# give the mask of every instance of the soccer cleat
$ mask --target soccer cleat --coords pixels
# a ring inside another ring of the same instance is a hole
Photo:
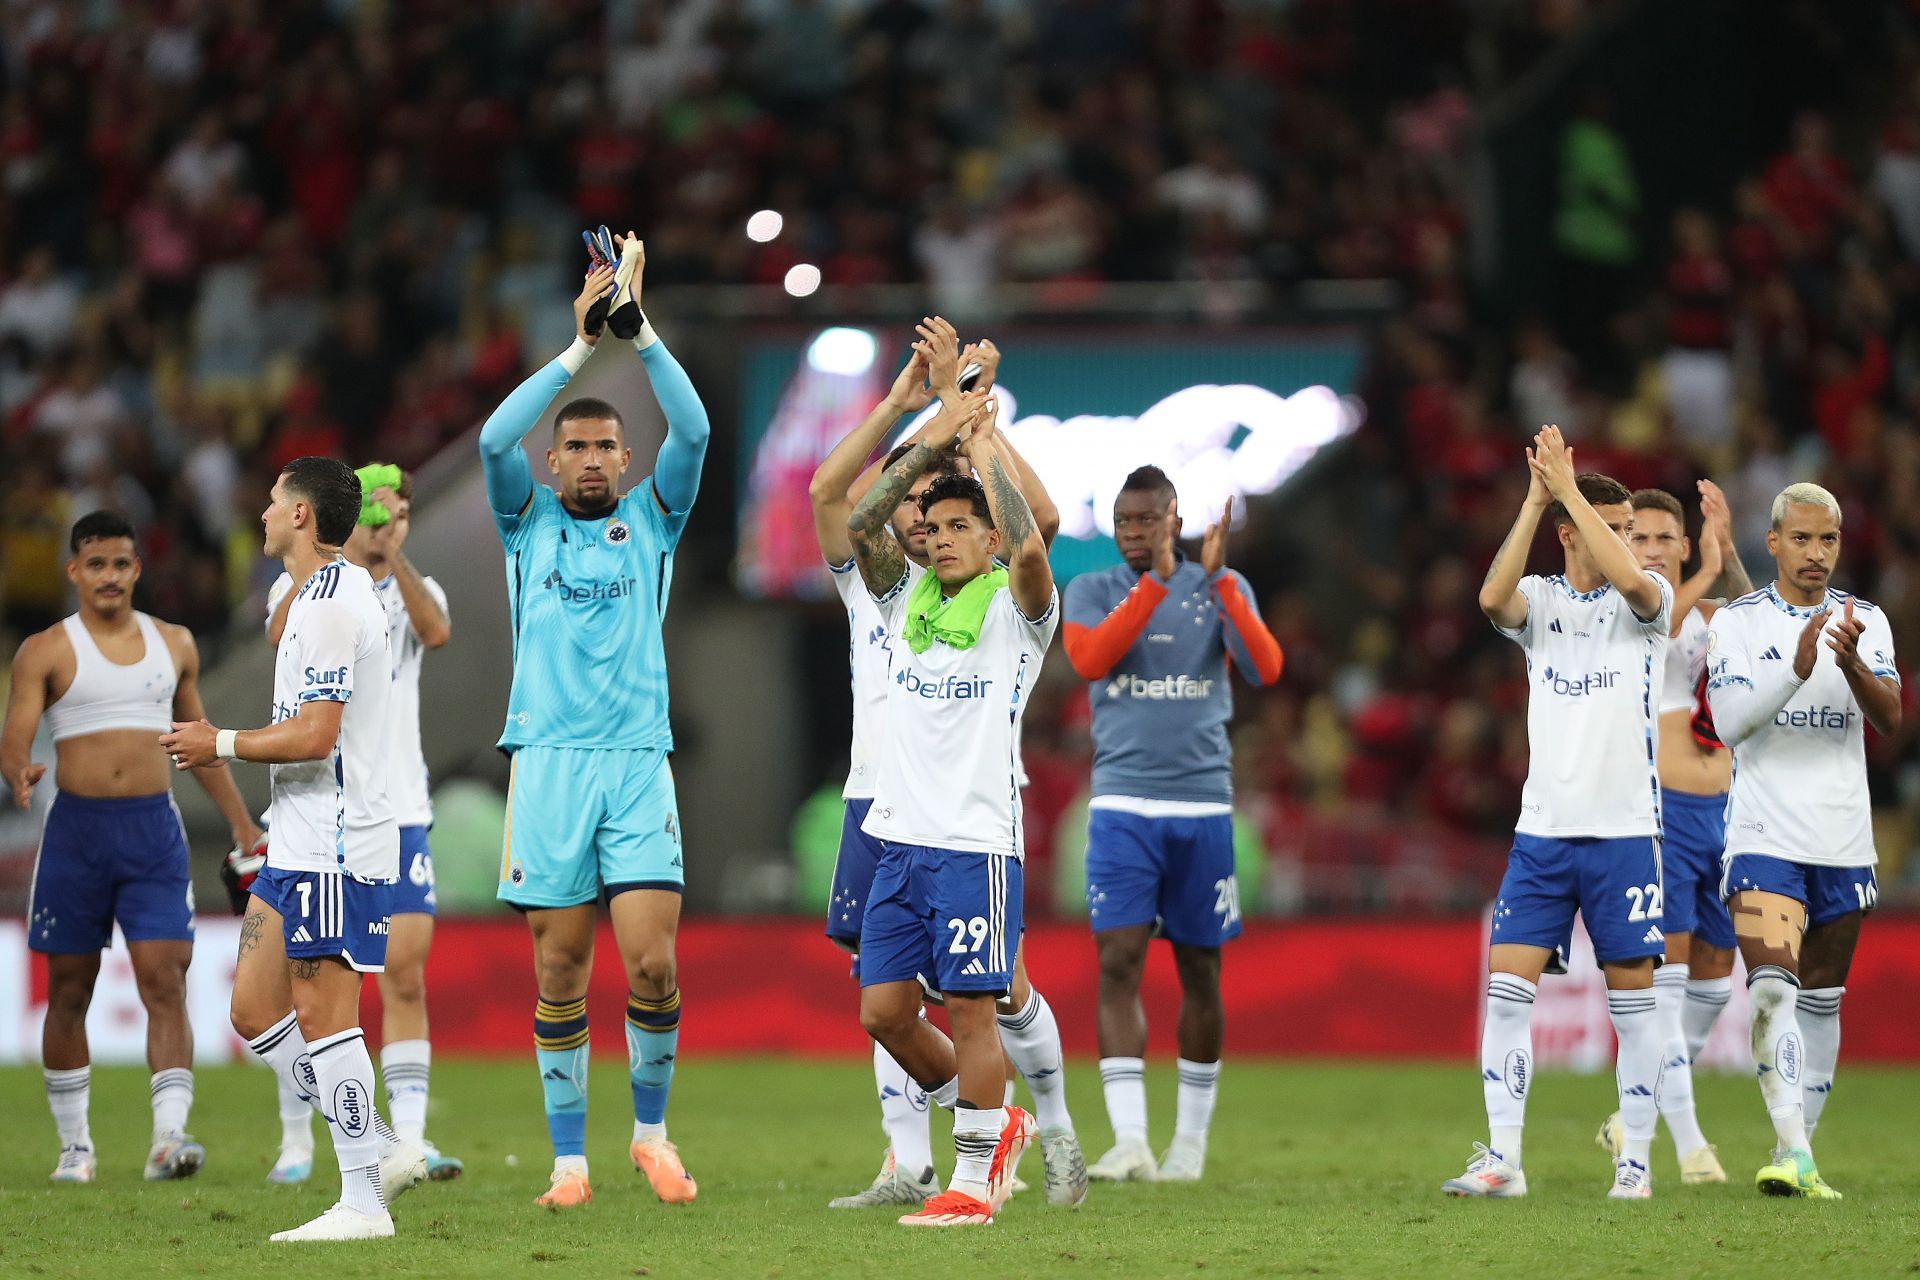
[[[1727,1182],[1727,1176],[1717,1157],[1716,1149],[1710,1145],[1703,1145],[1700,1149],[1679,1158],[1682,1185],[1691,1185]]]
[[[370,1215],[337,1202],[318,1217],[299,1227],[271,1234],[271,1242],[324,1242],[390,1238],[395,1234],[393,1220],[384,1210],[378,1215]]]
[[[1624,1155],[1624,1129],[1620,1112],[1616,1111],[1604,1121],[1595,1138],[1596,1145],[1607,1152],[1612,1160],[1618,1161]]]
[[[426,1178],[431,1181],[449,1181],[459,1178],[464,1170],[463,1162],[457,1158],[443,1154],[432,1143],[422,1141],[422,1149],[426,1159]]]
[[[193,1177],[205,1162],[206,1150],[189,1135],[175,1133],[155,1143],[149,1153],[144,1170],[144,1179],[150,1181],[182,1179]]]
[[[428,1177],[428,1163],[426,1155],[421,1149],[405,1139],[400,1139],[389,1146],[379,1159],[379,1171],[384,1200],[389,1206],[403,1193]]]
[[[988,1180],[990,1214],[999,1212],[1013,1193],[1018,1162],[1037,1134],[1033,1116],[1022,1108],[1009,1106],[1005,1110],[1007,1118],[992,1158]]]
[[[1206,1139],[1176,1136],[1162,1158],[1157,1171],[1157,1181],[1189,1182],[1200,1180],[1204,1171],[1206,1148]]]
[[[630,1147],[630,1156],[636,1169],[645,1175],[656,1196],[664,1203],[683,1204],[694,1202],[698,1186],[685,1169],[673,1143],[664,1139],[648,1141],[635,1140]]]
[[[1779,1196],[1798,1196],[1811,1199],[1839,1200],[1843,1198],[1841,1193],[1827,1185],[1818,1172],[1810,1152],[1805,1147],[1776,1151],[1773,1162],[1759,1170],[1756,1176],[1756,1187],[1765,1194]]]
[[[1479,1198],[1523,1198],[1528,1191],[1523,1170],[1509,1164],[1497,1153],[1480,1143],[1473,1143],[1475,1154],[1462,1176],[1445,1181],[1440,1189],[1449,1196]]]
[[[1060,1207],[1076,1208],[1085,1200],[1089,1185],[1089,1176],[1082,1151],[1074,1133],[1063,1126],[1052,1126],[1039,1134],[1045,1168],[1046,1199],[1048,1204]]]
[[[275,1164],[267,1176],[268,1183],[280,1185],[293,1185],[304,1184],[311,1176],[313,1156],[311,1149],[303,1152],[290,1151],[282,1147]]]
[[[55,1169],[50,1176],[50,1181],[57,1183],[90,1183],[95,1180],[96,1160],[94,1149],[90,1147],[69,1146],[62,1149]]]
[[[1614,1181],[1607,1194],[1607,1198],[1615,1200],[1642,1200],[1651,1198],[1651,1181],[1649,1171],[1645,1165],[1624,1157],[1616,1160]]]
[[[903,1216],[897,1220],[902,1225],[920,1227],[951,1227],[992,1225],[993,1211],[990,1205],[962,1192],[948,1190],[928,1199],[920,1210]]]
[[[591,1203],[592,1195],[587,1175],[582,1171],[557,1169],[552,1173],[550,1189],[534,1201],[538,1205],[552,1209],[576,1207]]]
[[[829,1202],[829,1209],[862,1208],[922,1204],[940,1191],[931,1167],[927,1169],[923,1180],[912,1177],[898,1168],[891,1147],[885,1154],[882,1168],[868,1188],[856,1194],[835,1198]]]
[[[1137,1181],[1157,1181],[1159,1174],[1158,1167],[1148,1146],[1143,1143],[1117,1144],[1088,1169],[1090,1179],[1112,1182]]]

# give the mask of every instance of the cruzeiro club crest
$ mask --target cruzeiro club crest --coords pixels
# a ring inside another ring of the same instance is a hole
[[[612,545],[622,545],[630,539],[631,535],[630,527],[623,520],[615,519],[608,524],[604,535],[606,542]]]

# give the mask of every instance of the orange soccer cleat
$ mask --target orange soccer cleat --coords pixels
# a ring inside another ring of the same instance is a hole
[[[556,1170],[549,1191],[536,1199],[535,1204],[552,1209],[578,1207],[592,1202],[592,1192],[585,1172]]]
[[[1021,1157],[1033,1140],[1036,1132],[1036,1124],[1031,1114],[1019,1107],[1010,1106],[1005,1109],[1007,1118],[993,1156],[988,1179],[990,1213],[999,1211],[1013,1192],[1017,1166]]]
[[[662,1202],[670,1204],[685,1204],[693,1202],[697,1194],[697,1184],[685,1170],[674,1144],[664,1138],[647,1141],[635,1140],[630,1146],[630,1155],[637,1170],[646,1176],[654,1193]]]
[[[992,1225],[994,1212],[989,1204],[963,1192],[949,1190],[929,1198],[920,1210],[903,1216],[897,1220],[902,1225],[921,1227],[946,1227]]]

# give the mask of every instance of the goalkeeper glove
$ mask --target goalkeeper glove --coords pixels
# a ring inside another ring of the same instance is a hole
[[[220,870],[221,879],[228,892],[233,910],[236,915],[244,914],[252,886],[259,872],[264,868],[267,858],[268,838],[264,833],[251,848],[234,847],[225,855]]]

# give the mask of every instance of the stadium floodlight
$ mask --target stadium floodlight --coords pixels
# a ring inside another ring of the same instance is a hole
[[[785,275],[784,282],[785,291],[797,298],[809,296],[817,290],[821,282],[821,273],[818,267],[810,263],[799,263],[789,269]]]
[[[769,209],[762,209],[751,215],[747,221],[746,232],[748,238],[758,243],[767,243],[778,237],[785,226],[783,216],[777,211]]]
[[[872,368],[878,357],[878,343],[873,333],[861,329],[839,326],[823,330],[809,345],[806,356],[808,365],[817,372],[850,376],[862,376]]]

